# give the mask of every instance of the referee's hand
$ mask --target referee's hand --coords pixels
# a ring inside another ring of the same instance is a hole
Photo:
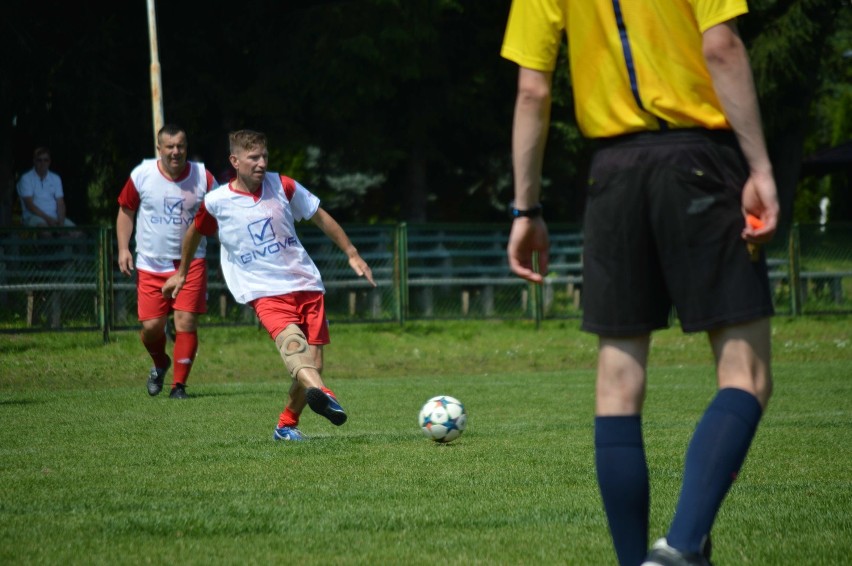
[[[544,276],[548,273],[549,257],[549,234],[546,224],[542,218],[517,217],[513,221],[507,248],[508,262],[512,272],[522,278],[534,283],[542,283]],[[533,260],[533,252],[538,252],[538,270],[534,269]]]

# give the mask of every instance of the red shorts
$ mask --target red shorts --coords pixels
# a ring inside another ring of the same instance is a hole
[[[323,293],[318,291],[300,291],[271,297],[262,297],[250,302],[261,322],[273,340],[290,324],[296,324],[305,335],[308,343],[312,345],[324,345],[330,342],[327,318],[325,312]]]
[[[155,319],[167,316],[171,310],[183,311],[202,314],[207,312],[207,264],[204,258],[192,259],[185,283],[177,297],[173,299],[165,299],[162,294],[162,288],[167,279],[176,272],[159,273],[137,270],[137,285],[138,317],[140,321]],[[180,263],[176,261],[176,269]]]

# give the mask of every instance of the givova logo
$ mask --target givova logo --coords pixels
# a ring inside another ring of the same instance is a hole
[[[184,210],[184,197],[164,197],[163,216],[152,215],[149,221],[153,224],[170,226],[177,225],[188,225],[191,220],[191,217],[184,218],[183,212]]]
[[[183,209],[183,205],[184,201],[183,197],[164,197],[164,214],[168,216],[178,216],[182,215]]]
[[[247,228],[255,245],[259,245],[270,241],[274,239],[275,235],[272,225],[271,218],[266,218],[250,223]]]
[[[262,258],[270,258],[279,254],[285,250],[297,246],[299,240],[294,236],[287,236],[277,241],[271,218],[265,218],[246,225],[256,249],[249,252],[243,253],[239,255],[239,261],[243,264],[247,264]]]

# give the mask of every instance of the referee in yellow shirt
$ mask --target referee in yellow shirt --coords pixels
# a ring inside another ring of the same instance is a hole
[[[595,429],[595,456],[598,481],[618,561],[622,566],[709,564],[709,537],[717,512],[743,463],[771,393],[770,320],[773,310],[764,256],[753,248],[770,240],[777,228],[779,210],[776,186],[766,149],[749,60],[734,20],[748,11],[745,0],[647,0],[641,3],[618,0],[514,0],[500,54],[519,65],[518,91],[514,115],[512,143],[515,192],[508,257],[513,273],[537,283],[547,273],[549,237],[540,202],[542,162],[550,119],[552,76],[562,40],[566,35],[577,123],[585,136],[599,141],[589,172],[584,221],[584,295],[582,328],[599,336]],[[673,306],[684,332],[706,332],[715,358],[718,390],[695,429],[688,448],[680,497],[668,532],[648,549],[649,484],[641,424],[651,332],[666,327]],[[533,251],[539,254],[539,272],[532,270]]]

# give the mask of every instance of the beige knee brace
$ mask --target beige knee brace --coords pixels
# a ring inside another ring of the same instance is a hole
[[[317,369],[314,359],[309,350],[309,346],[303,333],[296,324],[290,324],[276,337],[275,341],[281,355],[287,368],[290,372],[292,378],[296,379],[297,373],[304,368],[308,368]],[[293,343],[297,344],[295,348],[290,348]]]

